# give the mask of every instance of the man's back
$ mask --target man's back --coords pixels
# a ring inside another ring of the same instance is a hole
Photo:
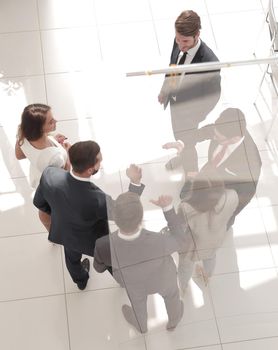
[[[93,256],[95,240],[104,235],[108,234],[106,196],[99,188],[89,181],[80,181],[76,179],[67,171],[49,166],[43,173],[39,188],[34,199],[34,203],[37,207],[41,207],[45,204],[51,208],[51,226],[49,238],[52,242],[64,245],[66,247],[75,251]]]

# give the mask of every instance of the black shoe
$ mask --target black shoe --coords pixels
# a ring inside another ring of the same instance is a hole
[[[189,196],[192,184],[191,180],[187,180],[184,184],[181,190],[180,195],[180,199],[182,199],[182,200]]]
[[[84,270],[88,273],[89,273],[90,267],[90,262],[88,258],[85,258],[81,263],[82,266]],[[86,280],[81,282],[77,283],[77,285],[80,290],[84,290],[86,288],[89,276]]]

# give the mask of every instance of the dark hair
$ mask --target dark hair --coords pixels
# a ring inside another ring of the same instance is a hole
[[[50,106],[42,104],[32,104],[25,107],[22,114],[21,119],[21,123],[18,128],[18,136],[17,134],[19,145],[22,145],[24,137],[29,141],[35,141],[42,137],[44,133],[43,131],[43,127],[45,123],[46,119],[46,114],[51,108]]]
[[[175,28],[178,33],[184,36],[196,36],[199,32],[201,28],[201,21],[199,15],[195,12],[191,10],[186,10],[188,11],[183,11],[178,17],[175,22]]]
[[[210,169],[206,169],[202,171],[194,178],[191,189],[190,198],[186,202],[190,204],[195,210],[201,212],[205,212],[212,211],[215,207],[219,201],[224,192],[224,183],[218,174],[216,170]]]
[[[98,155],[100,151],[100,147],[96,142],[92,141],[79,141],[81,142],[77,142],[70,147],[68,153],[70,162],[74,171],[78,173],[82,173],[91,167],[93,167],[97,162],[97,155]]]
[[[218,132],[224,136],[228,138],[236,137],[237,136],[241,136],[241,137],[245,134],[246,128],[246,122],[245,117],[243,113],[240,109],[236,108],[228,108],[221,113],[219,117],[215,122],[215,127]]]
[[[135,231],[138,227],[142,221],[143,217],[143,208],[139,196],[135,193],[131,192],[127,192],[118,196],[115,202],[114,211],[114,220],[119,229],[125,233],[130,233]]]

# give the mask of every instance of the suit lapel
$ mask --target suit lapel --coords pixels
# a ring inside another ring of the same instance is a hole
[[[203,54],[204,44],[201,40],[201,42],[200,46],[198,50],[193,58],[192,62],[190,63],[199,63],[203,62]]]

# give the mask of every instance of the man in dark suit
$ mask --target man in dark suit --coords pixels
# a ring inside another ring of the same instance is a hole
[[[179,292],[177,284],[177,276],[176,267],[171,254],[176,251],[185,252],[188,245],[189,236],[184,232],[180,219],[176,214],[172,204],[172,198],[168,196],[162,196],[156,201],[151,202],[162,208],[168,224],[169,229],[158,233],[149,231],[141,227],[143,215],[143,209],[138,195],[130,192],[119,195],[116,201],[114,208],[114,218],[119,230],[108,236],[102,237],[96,241],[94,260],[94,267],[99,272],[104,272],[109,266],[113,266],[113,276],[126,290],[130,300],[132,307],[125,305],[122,308],[125,319],[136,328],[139,332],[143,333],[147,332],[147,298],[149,294],[159,293],[164,299],[168,315],[168,319],[167,330],[175,328],[182,317],[183,313],[183,304],[179,297]]]
[[[167,169],[175,168],[178,165],[182,164],[185,174],[185,181],[190,178],[192,172],[198,171],[198,159],[195,147],[195,136],[199,123],[204,120],[217,103],[220,97],[221,90],[220,83],[221,79],[219,70],[196,73],[181,74],[174,76],[166,76],[163,86],[158,97],[159,102],[164,104],[164,110],[170,101],[172,128],[176,140],[180,140],[184,146],[182,153],[166,164]],[[214,53],[200,38],[201,21],[197,13],[189,10],[181,13],[175,23],[175,30],[176,34],[171,55],[170,65],[175,65],[201,63],[218,61],[217,57]]]
[[[49,236],[49,240],[53,242],[64,246],[65,258],[67,268],[73,280],[81,290],[85,289],[89,276],[89,259],[84,259],[81,263],[82,253],[93,257],[95,243],[96,239],[109,233],[108,220],[113,202],[112,198],[106,194],[99,188],[90,181],[92,176],[99,170],[102,159],[99,145],[92,141],[76,142],[69,150],[69,158],[73,169],[69,172],[61,168],[51,167],[46,168],[42,175],[40,182],[34,197],[34,205],[41,211],[51,216],[51,222]],[[127,175],[131,181],[129,190],[141,194],[145,185],[140,184],[142,174],[140,168],[132,164],[127,170]]]
[[[246,128],[246,122],[245,117],[241,110],[234,108],[228,108],[222,112],[214,124],[208,125],[198,130],[196,141],[199,142],[209,139],[211,140],[208,151],[208,161],[205,167],[211,167],[215,168],[223,180],[226,188],[234,189],[238,193],[239,202],[238,206],[228,224],[229,227],[234,223],[235,217],[251,200],[255,193],[261,170],[262,163],[258,149],[254,141]],[[184,192],[183,197],[188,193]]]

